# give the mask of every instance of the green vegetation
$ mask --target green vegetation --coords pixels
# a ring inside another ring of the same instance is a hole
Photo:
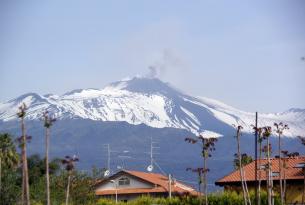
[[[49,162],[50,184],[50,200],[53,205],[60,205],[64,204],[66,197],[67,180],[69,176],[71,177],[70,182],[70,204],[95,204],[96,200],[94,193],[94,185],[98,179],[101,179],[103,175],[103,171],[96,168],[93,168],[91,172],[82,172],[75,170],[71,171],[70,173],[61,166],[61,160],[57,159],[54,159]],[[46,193],[46,171],[45,160],[38,155],[33,155],[27,158],[29,174],[30,200],[30,204],[47,204]],[[10,205],[19,204],[21,201],[22,170],[21,165],[17,168],[11,166],[7,166],[3,161],[2,164],[2,187],[0,197],[0,205]],[[0,138],[4,135],[0,135]]]
[[[151,204],[160,205],[199,205],[201,202],[199,198],[191,197],[175,197],[170,199],[168,198],[156,198],[146,197],[142,197],[126,203],[124,202],[120,202],[117,204],[122,205],[153,205]],[[235,193],[237,192],[226,192],[222,193],[212,194],[208,195],[208,200],[210,205],[243,205],[244,203],[243,196],[240,194]],[[115,201],[111,200],[103,199],[99,199],[96,204],[97,205],[115,205]],[[267,205],[267,196],[266,192],[262,192],[261,199],[261,205]],[[275,200],[274,205],[279,205],[280,203],[280,198],[275,196]],[[254,202],[254,193],[250,192],[250,197],[253,204]]]
[[[247,153],[242,153],[241,156],[241,162],[242,166],[244,166],[252,162],[253,161],[252,157],[246,154]],[[239,170],[240,166],[239,158],[238,154],[234,154],[234,162],[233,160],[234,168],[235,170]]]

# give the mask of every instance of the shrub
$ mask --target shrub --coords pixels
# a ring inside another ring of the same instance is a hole
[[[174,197],[170,199],[168,198],[154,198],[147,196],[143,196],[128,202],[129,203],[120,202],[117,204],[122,205],[200,205],[200,200],[203,201],[204,199],[202,198],[186,196],[184,197]],[[243,197],[242,195],[235,192],[220,192],[222,193],[218,193],[210,194],[208,197],[209,205],[243,205]],[[104,199],[99,199],[96,205],[115,205],[115,201],[114,200]],[[261,205],[267,205],[267,196],[266,192],[262,192],[261,195]],[[254,200],[255,196],[254,192],[250,192],[250,197],[253,204],[254,204]],[[280,205],[280,201],[278,196],[276,196],[275,199],[275,205]]]

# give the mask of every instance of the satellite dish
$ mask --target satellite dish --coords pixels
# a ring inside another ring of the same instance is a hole
[[[110,175],[110,171],[108,170],[107,169],[104,173],[104,177],[108,177]]]
[[[117,169],[122,169],[122,167],[121,166],[117,166]]]
[[[152,166],[154,165],[149,165],[147,168],[148,173],[149,172],[152,172],[154,167]]]

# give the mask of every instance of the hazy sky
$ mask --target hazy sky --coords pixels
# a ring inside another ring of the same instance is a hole
[[[294,107],[305,108],[305,61],[300,60],[305,54],[305,0],[241,1],[227,0],[191,1],[177,0],[167,1],[161,0],[145,1],[141,0],[107,1],[78,1],[74,0],[68,1],[59,0],[45,1],[10,1],[2,0],[0,4],[0,101],[5,101],[29,92],[62,94],[73,89],[82,88],[101,88],[111,82],[116,81],[128,76],[147,75],[149,65],[158,67],[158,76],[163,80],[190,94],[213,98],[246,111],[279,112]]]

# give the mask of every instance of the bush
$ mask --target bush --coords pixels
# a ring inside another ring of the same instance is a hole
[[[188,196],[182,197],[173,197],[172,199],[166,198],[154,198],[146,196],[143,196],[133,200],[126,203],[122,202],[117,203],[120,205],[200,205],[200,200],[204,200],[203,198],[193,197]],[[235,192],[221,192],[223,193],[211,194],[208,197],[209,205],[243,205],[243,197],[242,195]],[[113,200],[103,199],[99,199],[96,204],[97,205],[115,205],[115,201]],[[262,192],[261,195],[261,205],[267,205],[267,196],[266,192]],[[254,192],[250,192],[250,197],[251,199],[253,205],[255,196]],[[278,195],[275,199],[275,205],[280,205],[280,201]]]

